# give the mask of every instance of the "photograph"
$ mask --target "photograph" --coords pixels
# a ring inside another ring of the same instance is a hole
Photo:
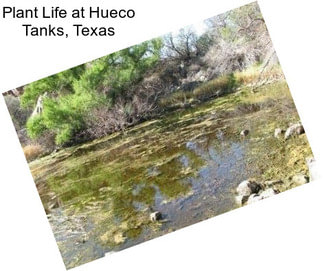
[[[66,268],[70,269],[174,231],[243,206],[252,204],[314,180],[310,170],[315,160],[263,17],[256,1],[161,36],[121,50],[28,84],[6,91],[3,95],[20,143]]]

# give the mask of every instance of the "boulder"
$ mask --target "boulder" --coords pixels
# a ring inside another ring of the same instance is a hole
[[[319,172],[320,172],[316,162],[314,158],[315,157],[308,157],[307,159],[306,157],[306,162],[308,166],[310,174],[310,181],[311,181],[315,180],[319,178]]]
[[[247,129],[243,130],[240,132],[241,137],[242,136],[247,136],[249,134],[249,130],[245,130]]]
[[[287,139],[294,135],[299,135],[305,133],[305,132],[304,128],[301,123],[297,123],[292,125],[286,130],[285,135],[285,139]]]
[[[254,193],[258,193],[260,191],[261,187],[259,184],[253,181],[246,180],[242,182],[238,185],[238,186],[236,190],[238,194],[238,196],[247,197]]]
[[[292,177],[292,182],[297,185],[301,185],[305,184],[309,182],[309,178],[306,175],[302,174],[298,174]]]
[[[162,219],[162,215],[161,212],[157,211],[156,211],[150,214],[150,219],[153,223],[154,222],[158,221]]]
[[[251,194],[249,198],[248,199],[247,203],[248,205],[261,200],[263,199],[258,195],[256,194]]]
[[[277,194],[277,191],[272,188],[269,188],[265,190],[260,193],[259,196],[263,199],[268,198],[272,196]]]

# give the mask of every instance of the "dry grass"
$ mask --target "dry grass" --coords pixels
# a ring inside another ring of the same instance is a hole
[[[24,147],[23,146],[23,151],[26,158],[28,162],[32,161],[39,157],[44,151],[42,147],[43,146],[37,145],[28,145]]]
[[[159,102],[159,106],[164,107],[169,107],[178,104],[185,104],[190,101],[193,97],[193,93],[188,91],[186,92],[180,90],[176,92],[175,92],[168,96],[161,98]]]
[[[215,96],[221,96],[232,90],[233,90],[235,82],[234,76],[227,75],[229,76],[221,76],[206,83],[195,89],[193,92],[194,97],[200,100],[204,100]]]
[[[235,76],[238,82],[243,85],[249,84],[254,82],[257,80],[258,80],[260,72],[260,67],[258,66],[252,66],[245,70],[240,72],[235,73]]]
[[[261,80],[268,79],[266,80],[274,79],[278,79],[283,77],[283,73],[280,66],[278,65],[273,66],[265,69],[263,71],[263,67],[259,65],[254,65],[241,72],[235,72],[235,77],[238,83],[242,85],[246,85],[254,83],[260,80]]]

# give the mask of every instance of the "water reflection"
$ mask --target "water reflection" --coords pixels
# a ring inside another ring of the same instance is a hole
[[[92,243],[100,246],[104,252],[122,249],[173,230],[183,227],[229,210],[235,207],[232,197],[233,187],[246,176],[244,156],[246,141],[241,141],[233,136],[229,137],[221,130],[212,127],[203,135],[187,141],[182,132],[188,130],[184,125],[182,129],[174,130],[173,140],[165,138],[164,134],[145,135],[141,137],[122,139],[122,143],[100,143],[100,147],[83,148],[71,157],[60,171],[48,178],[50,190],[55,192],[61,199],[66,215],[73,216],[86,213],[88,223],[92,225],[87,234]],[[164,219],[164,223],[152,223],[149,219],[149,213],[156,210],[161,211]],[[55,220],[50,223],[55,224]]]

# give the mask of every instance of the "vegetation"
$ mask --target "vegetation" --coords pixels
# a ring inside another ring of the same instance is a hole
[[[312,155],[305,133],[287,138],[274,136],[275,128],[285,130],[292,124],[300,121],[257,4],[253,3],[207,20],[205,33],[197,33],[191,26],[174,33],[136,45],[27,85],[19,98],[7,93],[6,100],[38,190],[52,227],[67,268],[74,267],[112,250],[118,250],[238,207],[234,199],[237,185],[244,180],[253,179],[262,184],[274,181],[274,188],[281,192],[298,185],[291,180],[298,174],[308,175],[306,158]],[[150,221],[150,214],[155,211],[161,211],[164,221]]]
[[[234,91],[241,85],[257,81],[261,76],[265,77],[273,72],[269,69],[276,65],[272,53],[272,46],[257,4],[251,4],[244,7],[210,19],[205,22],[206,27],[204,33],[197,33],[192,26],[181,29],[178,33],[173,33],[130,47],[93,61],[56,74],[24,86],[23,94],[20,98],[21,107],[8,99],[8,105],[16,121],[17,132],[26,127],[27,133],[23,132],[21,138],[22,144],[40,144],[48,152],[56,149],[55,145],[61,147],[95,139],[126,128],[152,118],[158,117],[170,110],[188,106],[193,106],[208,99],[225,95]],[[45,143],[43,138],[47,138]]]
[[[305,158],[312,155],[305,134],[288,140],[278,139],[272,135],[276,127],[285,127],[299,119],[286,83],[282,81],[260,87],[256,93],[251,92],[251,87],[243,87],[237,92],[225,95],[194,107],[171,112],[156,120],[147,121],[127,129],[125,133],[117,132],[103,138],[77,146],[71,147],[29,163],[46,210],[50,213],[50,206],[63,206],[70,217],[86,214],[87,219],[93,223],[90,233],[99,244],[110,249],[119,249],[123,244],[132,245],[131,241],[141,236],[145,240],[173,229],[167,224],[154,224],[149,221],[149,212],[151,205],[162,210],[169,208],[180,214],[191,207],[189,219],[181,215],[176,218],[176,228],[210,217],[224,210],[229,210],[235,206],[230,197],[234,197],[235,186],[245,178],[254,178],[261,183],[270,180],[284,180],[279,186],[279,191],[285,191],[295,185],[289,179],[296,174],[308,174]],[[247,128],[251,131],[250,137],[244,140],[240,136],[240,131]],[[226,187],[217,188],[219,184],[209,183],[213,180],[221,181],[224,177]],[[196,142],[196,150],[188,147],[190,142]],[[215,185],[217,191],[209,190],[207,184]],[[58,242],[62,251],[71,249]],[[200,186],[204,187],[199,190],[194,195],[194,189]],[[204,210],[200,202],[209,204]],[[73,261],[68,266],[76,266]],[[211,211],[209,206],[215,206]],[[201,198],[194,197],[201,194]]]
[[[28,120],[27,125],[28,135],[33,139],[43,135],[47,131],[52,131],[56,135],[55,140],[56,144],[63,144],[72,141],[75,135],[86,128],[84,119],[94,107],[104,104],[108,108],[115,104],[116,100],[127,91],[127,89],[141,81],[144,73],[155,65],[159,58],[160,50],[162,44],[160,39],[156,39],[120,51],[94,61],[86,65],[82,65],[30,84],[25,87],[25,91],[21,98],[22,106],[26,107],[35,105],[39,96],[48,92],[48,96],[44,98],[42,114],[33,116]]]
[[[27,161],[31,161],[36,159],[37,158],[42,154],[43,150],[41,146],[39,145],[28,145],[23,148],[23,150],[24,154],[27,160]]]

